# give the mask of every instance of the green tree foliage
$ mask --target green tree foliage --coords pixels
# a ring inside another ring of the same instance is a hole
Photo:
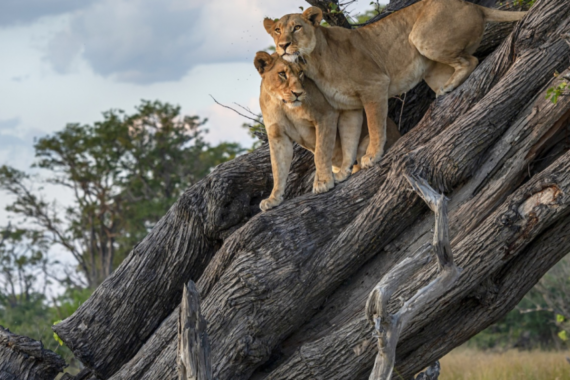
[[[568,340],[570,333],[570,254],[555,265],[523,299],[515,309],[510,312],[501,320],[488,328],[470,340],[469,345],[482,349],[506,349],[510,348],[531,349],[561,349],[570,347]]]
[[[224,143],[213,147],[203,140],[205,122],[194,116],[181,116],[179,107],[167,103],[143,101],[134,114],[128,115],[118,109],[103,113],[103,120],[90,125],[68,124],[63,130],[39,139],[34,146],[37,160],[33,167],[41,169],[42,178],[5,166],[0,167],[0,188],[16,199],[6,210],[30,228],[30,233],[41,235],[47,246],[58,246],[73,255],[88,287],[94,288],[104,280],[125,257],[135,244],[141,240],[188,186],[192,185],[209,173],[211,168],[245,151],[236,143]],[[47,202],[37,184],[47,184],[60,190],[69,201],[63,206],[55,201]]]

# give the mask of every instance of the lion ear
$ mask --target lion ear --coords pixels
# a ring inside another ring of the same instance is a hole
[[[274,58],[268,53],[264,51],[258,51],[254,59],[254,65],[260,74],[262,74],[269,68],[270,68],[274,61]]]
[[[275,26],[275,21],[269,18],[265,18],[263,22],[263,24],[267,32],[267,33],[271,34],[273,30],[274,24]]]
[[[302,16],[303,18],[314,26],[319,26],[323,18],[323,14],[321,9],[317,7],[310,7],[303,12]]]

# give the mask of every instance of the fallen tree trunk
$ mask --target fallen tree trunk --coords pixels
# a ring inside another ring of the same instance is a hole
[[[0,326],[0,380],[53,380],[66,366],[65,362],[60,356],[49,350],[43,348],[43,344],[30,338],[14,334]]]
[[[270,194],[272,186],[269,150],[267,144],[251,153],[219,166],[204,180],[189,188],[142,242],[137,245],[116,271],[99,286],[91,297],[70,317],[53,328],[78,358],[101,378],[107,378],[133,356],[147,339],[180,302],[183,286],[189,279],[197,280],[226,237],[259,211],[259,202]],[[310,189],[313,168],[312,155],[297,146],[285,198],[290,198]]]
[[[390,164],[405,161],[409,151],[423,147],[412,155],[424,174],[441,190],[450,190],[475,174],[484,155],[508,128],[520,112],[551,77],[552,73],[567,66],[569,50],[560,37],[567,27],[569,13],[563,1],[539,1],[526,19],[517,26],[513,35],[488,59],[484,62],[464,85],[435,104],[418,127],[403,138],[377,167],[359,174],[330,193],[318,196],[305,196],[285,203],[276,210],[255,217],[226,241],[198,283],[204,299],[204,310],[213,343],[213,362],[218,378],[247,379],[254,369],[269,358],[271,352],[278,344],[312,316],[330,293],[368,259],[378,253],[424,211],[417,197],[406,192],[397,166],[389,173]],[[132,361],[122,368],[113,378],[170,376],[168,364],[174,359],[172,339],[173,322],[168,318]],[[326,219],[327,228],[320,228]]]
[[[544,92],[537,95],[534,102],[523,111],[519,118],[489,153],[475,176],[454,192],[450,206],[451,236],[456,241],[464,238],[505,200],[508,195],[519,186],[529,174],[534,160],[541,162],[552,162],[556,157],[552,152],[552,142],[564,143],[563,138],[570,124],[570,99],[566,98],[556,105],[545,99]],[[282,345],[282,361],[304,345],[335,332],[339,327],[361,317],[357,311],[362,309],[370,288],[374,286],[377,276],[385,274],[396,262],[409,255],[418,247],[428,242],[431,235],[431,224],[429,220],[420,219],[393,242],[384,248],[384,254],[375,257],[329,298],[321,311]],[[347,346],[343,351],[338,348],[335,355],[339,357],[352,352],[352,347]],[[556,78],[547,87],[556,86],[562,81]],[[259,373],[258,377],[263,377],[263,373]]]

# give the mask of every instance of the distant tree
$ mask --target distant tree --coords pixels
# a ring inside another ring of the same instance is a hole
[[[136,243],[141,240],[184,190],[208,174],[213,167],[240,154],[244,149],[237,143],[225,143],[212,147],[203,138],[205,121],[195,116],[181,116],[179,107],[167,103],[143,101],[134,114],[128,115],[117,109],[103,113],[103,120],[90,125],[68,124],[62,131],[39,139],[34,146],[37,159],[33,167],[43,169],[42,176],[29,174],[7,166],[0,167],[0,189],[14,197],[15,201],[6,208],[8,212],[29,228],[23,235],[41,237],[43,248],[58,246],[71,254],[76,260],[86,286],[93,288],[102,282],[124,258]],[[38,184],[48,184],[59,189],[68,201],[63,204],[47,200]]]

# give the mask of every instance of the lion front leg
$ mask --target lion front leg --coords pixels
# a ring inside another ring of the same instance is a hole
[[[361,166],[363,169],[368,168],[380,161],[382,155],[383,157],[386,140],[386,120],[388,112],[388,98],[387,92],[370,102],[364,102],[364,107],[368,124],[369,134],[370,141],[365,155],[361,158]]]
[[[268,137],[270,149],[271,164],[274,182],[273,189],[270,196],[260,203],[260,210],[266,211],[277,206],[282,203],[288,175],[293,155],[293,145],[290,139],[279,125],[274,124],[267,128]]]
[[[316,171],[313,186],[313,193],[317,194],[326,192],[333,188],[335,183],[332,168],[332,158],[335,145],[336,135],[337,131],[338,115],[331,115],[328,117],[324,118],[324,120],[316,125],[316,134],[315,161]]]

